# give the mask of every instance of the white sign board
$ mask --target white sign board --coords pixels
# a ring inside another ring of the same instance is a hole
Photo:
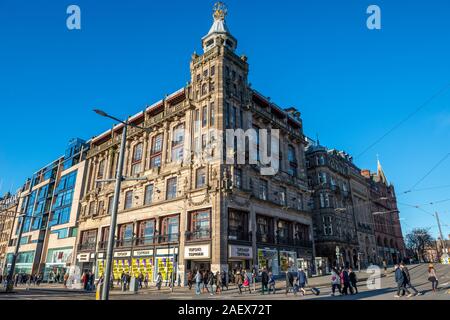
[[[117,258],[130,257],[131,255],[131,251],[126,251],[122,252],[116,252],[114,253],[114,257]]]
[[[209,259],[210,257],[210,246],[208,245],[201,245],[197,246],[186,246],[185,249],[185,259],[190,260],[196,260]]]
[[[245,260],[254,258],[253,257],[253,252],[252,247],[244,246],[229,245],[229,258],[240,259]]]

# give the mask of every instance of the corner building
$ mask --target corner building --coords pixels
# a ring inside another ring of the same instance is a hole
[[[124,181],[122,186],[114,248],[113,273],[116,279],[124,272],[148,274],[153,281],[159,271],[167,281],[172,273],[183,285],[187,271],[196,269],[218,271],[240,268],[266,267],[278,275],[298,266],[309,267],[313,261],[312,218],[307,205],[309,201],[304,151],[306,144],[300,115],[294,108],[282,109],[248,85],[248,58],[236,55],[237,41],[230,33],[225,23],[226,9],[221,3],[215,6],[213,26],[202,40],[203,55],[193,54],[190,65],[191,80],[185,87],[146,108],[129,119],[132,124],[150,128],[149,132],[131,127],[127,135],[124,176],[146,178],[142,181]],[[92,270],[98,278],[104,270],[114,188],[114,182],[98,182],[116,177],[118,152],[123,126],[119,125],[92,139],[87,159],[88,172],[85,192],[81,204],[76,262],[82,270]],[[225,164],[225,149],[218,141],[225,138],[225,129],[280,129],[280,170],[275,176],[261,176],[259,164]]]

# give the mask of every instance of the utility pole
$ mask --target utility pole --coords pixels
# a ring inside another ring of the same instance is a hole
[[[436,212],[435,215],[437,222],[439,230],[441,243],[442,249],[442,254],[446,254],[447,252],[447,251],[443,234],[440,221],[438,212]]]

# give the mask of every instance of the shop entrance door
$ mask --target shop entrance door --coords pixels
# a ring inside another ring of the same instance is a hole
[[[191,264],[192,269],[193,271],[197,271],[198,270],[202,272],[207,271],[211,271],[211,263],[209,262],[201,262],[193,261]]]

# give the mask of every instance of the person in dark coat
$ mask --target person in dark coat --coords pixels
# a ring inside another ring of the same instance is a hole
[[[192,284],[193,278],[192,280],[193,276],[192,271],[189,271],[187,275],[187,282],[189,290],[193,289],[192,288]]]
[[[402,262],[400,265],[400,267],[402,270],[405,277],[405,287],[411,289],[415,292],[416,295],[421,295],[421,294],[411,283],[411,277],[408,269],[404,263]]]
[[[264,267],[261,273],[261,290],[263,296],[264,294],[264,292],[269,290],[268,289],[269,277],[266,267],[265,269]]]
[[[403,271],[401,269],[397,263],[394,268],[395,280],[397,284],[397,289],[398,287],[397,294],[394,296],[397,298],[401,297],[400,296],[400,292],[402,291],[407,292],[410,297],[411,295],[411,294],[405,285],[405,275]]]
[[[350,288],[351,288],[355,289],[355,293],[358,294],[357,282],[358,282],[356,274],[353,270],[354,269],[350,268],[349,271]]]
[[[347,268],[345,268],[342,273],[343,275],[343,280],[342,278],[343,284],[343,289],[342,291],[344,295],[348,295],[348,289],[350,292],[350,294],[353,294],[353,290],[350,284],[350,281],[349,272]]]

